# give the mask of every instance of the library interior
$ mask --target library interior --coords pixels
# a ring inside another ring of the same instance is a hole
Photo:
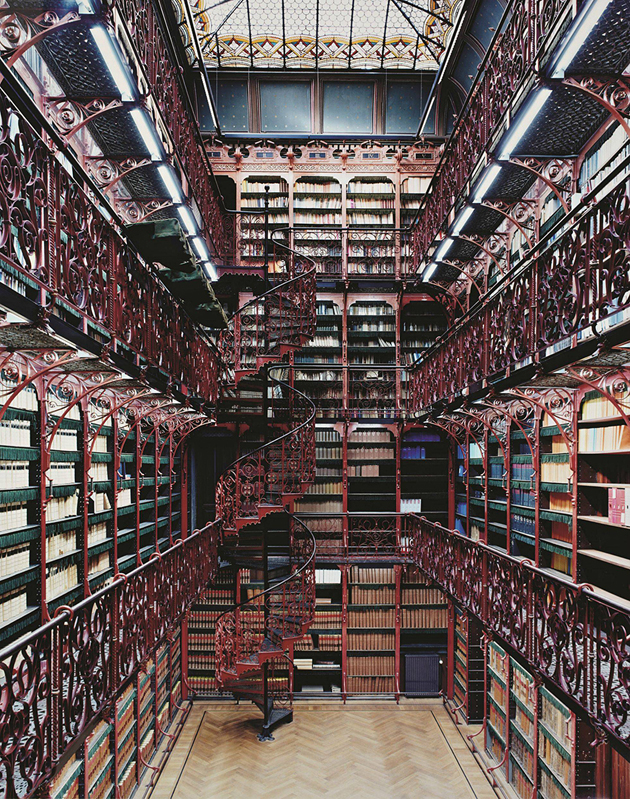
[[[311,799],[630,799],[630,0],[177,0],[0,0],[0,799]]]

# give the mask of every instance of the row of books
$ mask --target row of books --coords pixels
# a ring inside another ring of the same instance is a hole
[[[369,677],[348,675],[347,680],[347,689],[348,693],[355,694],[373,693],[380,694],[387,694],[394,693],[395,689],[395,678],[392,676],[387,677],[379,676],[373,676]]]
[[[613,425],[598,427],[580,428],[578,432],[578,447],[581,452],[609,452],[630,451],[630,428],[625,424],[621,423],[618,425]]]
[[[266,200],[269,208],[288,208],[288,198],[268,195],[268,197],[250,197],[242,198],[241,206],[243,209],[260,208],[265,208]]]
[[[316,476],[321,477],[342,477],[342,472],[341,468],[329,467],[324,467],[318,466],[316,469]]]
[[[401,610],[401,624],[403,628],[410,629],[416,628],[421,629],[440,629],[448,627],[448,608],[409,608],[403,607]]]
[[[50,498],[46,505],[46,520],[50,522],[78,515],[79,501],[79,491],[77,488],[74,494],[67,496]]]
[[[368,354],[361,354],[353,353],[349,360],[349,365],[375,365],[379,364],[388,365],[393,365],[393,353],[388,353],[380,357]]]
[[[8,503],[0,506],[0,532],[3,532],[21,528],[27,526],[28,512],[27,503]]]
[[[6,623],[25,613],[27,609],[27,593],[25,588],[18,588],[0,595],[0,624]]]
[[[30,565],[30,547],[28,543],[22,543],[0,549],[0,578],[8,577],[28,569]]]
[[[363,447],[354,449],[349,455],[349,458],[355,461],[366,460],[390,460],[393,454],[392,450],[384,447]]]
[[[294,209],[310,209],[308,210],[320,209],[341,210],[341,199],[333,198],[314,198],[307,196],[295,196],[293,205]]]
[[[350,197],[353,194],[381,194],[394,193],[395,189],[394,185],[389,181],[367,181],[358,179],[350,181],[347,188],[347,192]]]
[[[366,632],[368,633],[348,633],[348,650],[352,651],[371,650],[394,650],[395,646],[395,638],[394,633]]]
[[[348,614],[348,626],[351,628],[392,628],[395,626],[395,609],[383,609],[371,608],[360,610],[350,610]]]
[[[305,224],[311,225],[322,224],[338,225],[341,221],[341,212],[334,213],[334,212],[329,213],[308,211],[310,212],[296,210],[294,214],[294,222],[296,225]]]
[[[352,566],[349,573],[349,578],[351,583],[356,584],[366,583],[371,584],[388,584],[394,582],[394,570],[390,567],[374,567]]]
[[[365,464],[363,465],[348,465],[347,470],[348,477],[376,477],[380,476],[380,464]]]
[[[309,346],[316,347],[335,347],[340,346],[341,343],[339,337],[330,335],[326,336],[319,335],[315,335],[310,342]]]
[[[3,419],[0,423],[0,439],[3,443],[3,446],[12,447],[31,447],[31,423],[29,420],[17,419]]]
[[[303,179],[298,179],[294,185],[294,189],[296,196],[299,194],[329,194],[336,193],[341,194],[341,185],[335,180],[328,180],[320,182],[310,181]]]
[[[306,635],[296,643],[295,647],[296,651],[310,651],[314,650],[327,651],[341,651],[342,647],[342,636],[339,634],[318,634],[314,635]]]
[[[335,494],[341,494],[343,491],[343,485],[341,481],[330,480],[325,482],[315,483],[311,485],[306,493],[306,496]]]
[[[357,586],[350,586],[350,604],[395,604],[396,600],[395,587],[365,588],[360,588]]]
[[[110,555],[109,550],[95,555],[91,555],[88,559],[88,575],[91,576],[98,574],[110,568]]]
[[[439,588],[421,587],[404,587],[402,589],[401,600],[403,605],[408,604],[446,604],[446,599],[445,595]]]
[[[363,198],[353,198],[349,196],[347,200],[347,208],[350,209],[354,208],[359,209],[394,209],[395,205],[393,196],[391,199],[375,198],[371,198],[367,197]]]
[[[47,567],[46,588],[46,596],[49,601],[63,594],[76,587],[78,580],[78,568],[76,564],[59,564],[55,563]]]
[[[348,656],[347,661],[347,672],[348,676],[390,676],[394,674],[395,660],[393,656],[371,655],[369,656]]]
[[[316,568],[315,573],[315,579],[317,584],[336,585],[341,585],[341,572],[338,568],[330,569],[324,569]]]
[[[37,395],[35,389],[31,387],[26,387],[19,391],[12,399],[9,407],[13,409],[19,410],[38,411],[38,404]],[[7,379],[5,374],[0,375],[0,390],[4,393],[12,393],[16,387],[16,383]],[[6,402],[6,398],[2,403]]]
[[[76,479],[75,474],[75,468],[73,464],[61,463],[54,462],[50,466],[46,474],[48,482],[53,485],[65,485],[74,483]]]
[[[379,214],[377,215],[366,212],[357,211],[348,209],[349,220],[350,224],[365,226],[371,225],[394,224],[394,212],[387,214]]]
[[[312,627],[314,629],[334,629],[341,628],[342,622],[340,611],[322,610],[316,608]]]
[[[51,560],[74,551],[77,549],[76,530],[63,531],[53,536],[48,537],[46,541],[46,552],[47,560]]]
[[[342,500],[328,500],[324,501],[315,499],[302,498],[296,502],[296,512],[301,513],[333,513],[331,514],[343,513],[343,504]]]

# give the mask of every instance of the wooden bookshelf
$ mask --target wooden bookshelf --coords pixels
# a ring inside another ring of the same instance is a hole
[[[455,607],[453,622],[453,699],[455,706],[467,724],[471,724],[481,721],[484,715],[484,657],[481,641],[482,629],[478,620],[467,612]]]
[[[240,210],[251,212],[241,217],[241,235],[239,244],[241,263],[251,267],[261,267],[264,263],[264,233],[265,229],[264,218],[265,200],[268,199],[270,232],[289,227],[289,184],[285,179],[274,175],[268,176],[254,175],[243,179],[240,186]],[[288,242],[288,233],[276,233],[273,240]],[[274,271],[275,267],[271,262],[269,271]],[[269,193],[265,192],[265,186],[269,186]]]
[[[498,764],[504,761],[504,757],[507,746],[509,730],[507,721],[508,716],[509,678],[509,658],[507,654],[498,644],[491,642],[488,647],[487,654],[487,684],[485,730],[485,749],[489,756]]]
[[[400,448],[401,497],[400,502],[400,511],[420,514],[431,520],[446,524],[448,496],[446,491],[448,467],[448,446],[438,428],[413,428],[403,433]]]
[[[202,593],[198,601],[193,606],[190,613],[188,623],[188,682],[191,689],[200,696],[211,696],[218,695],[218,687],[216,681],[215,636],[215,620],[239,601],[237,597],[237,573],[233,567],[224,567],[219,569],[215,582]],[[250,575],[244,575],[239,576],[245,585],[238,591],[256,590],[256,583],[250,579]],[[246,592],[242,597],[243,601],[249,596]]]

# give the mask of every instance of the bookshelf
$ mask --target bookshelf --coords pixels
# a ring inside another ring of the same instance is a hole
[[[51,796],[55,799],[108,799],[112,798],[129,799],[136,789],[146,770],[145,764],[149,763],[162,739],[163,733],[167,732],[176,714],[181,695],[181,627],[174,632],[172,640],[165,643],[147,660],[144,667],[119,694],[77,752],[53,776],[50,786]]]
[[[348,432],[347,448],[348,489],[347,496],[348,512],[368,512],[372,511],[387,512],[396,512],[397,498],[396,473],[396,454],[397,442],[395,433],[385,427],[379,426],[374,428],[359,427]]]
[[[485,740],[485,750],[497,764],[503,762],[508,738],[507,712],[509,689],[509,659],[506,652],[495,642],[490,642],[487,651],[487,680]]]
[[[342,187],[339,181],[335,178],[322,175],[309,175],[297,179],[294,184],[293,199],[293,220],[295,226],[314,227],[340,227],[342,223]],[[336,250],[336,239],[326,239],[330,249]]]
[[[422,355],[446,329],[446,321],[442,307],[439,303],[427,300],[419,300],[406,303],[401,311],[401,365],[410,365]]]
[[[482,628],[479,620],[467,612],[455,606],[454,610],[453,627],[454,631],[453,642],[453,701],[467,724],[477,723],[483,719],[484,693],[485,689],[484,678],[484,658],[481,640]]]
[[[443,524],[447,523],[447,503],[448,445],[439,431],[434,428],[416,428],[403,432],[400,447],[400,465],[401,487],[400,511],[420,514],[433,521],[437,521]]]
[[[284,178],[277,176],[263,176],[255,175],[243,178],[240,188],[240,207],[242,211],[254,212],[241,217],[240,257],[242,264],[252,267],[261,267],[264,263],[264,219],[265,197],[268,196],[269,206],[269,227],[270,235],[275,230],[289,227],[289,185]],[[274,237],[274,241],[288,242],[287,233],[277,233]],[[265,186],[269,186],[269,194],[265,193]],[[274,271],[274,265],[270,264],[270,271]]]
[[[541,458],[540,471],[539,533],[540,564],[547,567],[568,575],[572,573],[572,552],[574,521],[574,481],[572,475],[569,450],[560,430],[555,423],[547,414],[543,414],[540,426]]]
[[[578,498],[577,516],[578,538],[578,578],[626,599],[630,598],[628,583],[628,571],[630,567],[630,549],[628,545],[627,530],[630,525],[630,470],[627,456],[630,451],[630,428],[625,424],[617,406],[602,395],[587,392],[581,404],[578,425]]]
[[[188,682],[192,691],[201,696],[211,696],[219,694],[215,677],[215,627],[216,619],[238,602],[237,595],[237,576],[234,568],[223,566],[218,572],[215,582],[202,593],[198,601],[192,606],[188,622]],[[255,590],[257,584],[249,585],[250,581],[245,579],[241,571],[240,584],[240,591]],[[241,598],[247,599],[247,595]]]
[[[536,778],[535,768],[536,752],[535,729],[535,687],[532,675],[514,659],[510,658],[511,675],[510,696],[510,719],[508,781],[521,799],[529,799],[533,794]]]
[[[391,180],[382,176],[363,176],[350,179],[347,186],[346,201],[347,224],[349,228],[356,227],[369,227],[373,226],[379,228],[389,227],[393,228],[395,224],[395,186]]]
[[[399,570],[392,566],[351,566],[348,571],[347,640],[347,663],[346,690],[348,694],[391,694],[399,692],[396,646],[396,582],[399,577]]]
[[[400,201],[400,227],[407,227],[411,225],[414,220],[421,203],[430,183],[430,179],[425,177],[415,176],[404,178],[401,182]]]
[[[347,312],[347,341],[348,363],[352,365],[371,365],[382,364],[394,365],[396,361],[396,313],[393,306],[385,300],[357,300],[350,305]]]
[[[336,566],[318,566],[315,573],[316,583],[316,605],[314,622],[306,636],[297,643],[294,655],[294,690],[298,696],[319,695],[342,695],[342,661],[343,657],[341,613],[342,609],[342,571]]]

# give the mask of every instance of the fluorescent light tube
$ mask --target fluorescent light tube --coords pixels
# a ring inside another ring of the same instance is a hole
[[[134,90],[128,75],[127,69],[122,60],[108,33],[104,27],[99,25],[91,29],[92,36],[119,92],[123,101],[130,101],[134,99]]]
[[[437,261],[443,259],[446,254],[451,247],[453,243],[453,239],[447,238],[440,245],[434,255],[434,260]]]
[[[194,220],[190,211],[187,207],[183,206],[183,207],[178,208],[178,213],[183,224],[187,234],[191,236],[196,234],[197,232]]]
[[[130,112],[137,129],[150,156],[153,161],[158,161],[162,160],[162,149],[159,143],[155,132],[150,124],[144,111],[139,108],[135,108]]]
[[[198,256],[201,261],[209,261],[209,254],[205,243],[200,236],[196,236],[193,240],[193,244]]]
[[[463,228],[466,224],[472,214],[474,210],[471,206],[467,206],[460,214],[455,223],[452,233],[453,236],[458,236]]]
[[[500,149],[500,153],[499,160],[507,160],[521,140],[543,107],[552,92],[551,88],[545,88],[538,91],[530,101],[515,125],[511,126],[508,131],[506,141]]]
[[[492,164],[485,172],[479,184],[473,199],[473,203],[481,203],[486,193],[494,182],[502,167],[498,164]]]
[[[428,281],[432,275],[433,275],[437,268],[437,263],[431,263],[425,270],[422,276],[422,280]]]
[[[163,181],[166,188],[170,195],[173,202],[177,204],[182,202],[181,192],[174,176],[169,166],[163,164],[158,167],[159,173]]]
[[[564,38],[559,52],[554,60],[552,67],[552,78],[563,78],[566,70],[573,60],[598,22],[606,8],[610,5],[610,0],[592,0],[588,8],[578,15]]]
[[[206,274],[211,281],[217,281],[218,277],[215,267],[211,262],[207,261],[202,264],[204,270]]]

